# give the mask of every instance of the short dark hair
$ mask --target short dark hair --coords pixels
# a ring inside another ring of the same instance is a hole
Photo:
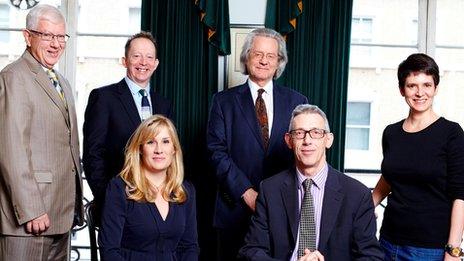
[[[126,56],[127,58],[130,47],[132,41],[139,38],[144,38],[149,40],[154,44],[155,48],[155,53],[157,57],[158,51],[158,45],[155,39],[150,32],[148,32],[142,31],[138,33],[131,36],[127,41],[125,45],[125,58]]]
[[[400,63],[397,74],[398,80],[399,88],[404,89],[405,85],[406,78],[412,73],[424,73],[428,75],[432,76],[435,86],[438,86],[440,79],[439,72],[439,68],[434,59],[427,55],[422,53],[416,53],[410,55],[407,59]]]

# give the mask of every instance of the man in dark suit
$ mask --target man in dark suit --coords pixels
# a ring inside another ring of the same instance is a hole
[[[289,260],[293,261],[318,260],[383,260],[383,254],[376,237],[376,223],[373,204],[370,190],[359,182],[337,171],[326,163],[326,150],[332,146],[333,138],[325,113],[316,106],[306,104],[297,106],[292,114],[290,129],[285,135],[285,140],[289,148],[293,150],[296,168],[291,168],[263,181],[259,193],[256,205],[256,211],[252,218],[250,229],[245,239],[245,245],[240,251],[240,255],[248,260]]]
[[[247,36],[241,52],[240,59],[243,73],[250,76],[244,84],[219,93],[214,96],[209,116],[207,135],[207,143],[210,161],[217,177],[218,188],[213,225],[218,229],[218,260],[235,260],[247,230],[251,214],[255,209],[255,202],[259,184],[263,178],[268,177],[291,166],[292,162],[291,152],[286,148],[283,138],[289,123],[292,110],[299,104],[306,103],[308,99],[297,92],[276,84],[272,81],[281,75],[287,62],[287,56],[285,42],[281,35],[271,29],[261,28],[253,31]]]
[[[142,32],[132,36],[125,45],[125,57],[123,57],[123,64],[126,68],[127,76],[119,82],[93,90],[90,94],[85,113],[85,119],[83,129],[84,142],[83,165],[86,178],[94,196],[96,221],[99,222],[99,214],[105,193],[106,187],[110,179],[118,174],[122,169],[124,161],[124,151],[126,143],[141,121],[153,114],[162,114],[172,119],[172,111],[171,102],[155,92],[153,86],[150,86],[150,79],[157,67],[159,62],[157,58],[157,44],[151,34]]]

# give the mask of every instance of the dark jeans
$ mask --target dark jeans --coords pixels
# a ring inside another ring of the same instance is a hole
[[[385,261],[443,261],[444,257],[444,248],[426,248],[398,245],[393,244],[386,240],[380,237],[380,244],[383,249],[385,253]]]

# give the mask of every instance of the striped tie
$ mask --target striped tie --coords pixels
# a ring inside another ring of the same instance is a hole
[[[305,191],[304,197],[302,203],[300,215],[300,230],[299,235],[298,254],[298,258],[304,255],[304,250],[308,249],[313,252],[316,248],[316,234],[314,212],[313,198],[311,192],[311,188],[313,181],[308,178],[303,183]]]
[[[141,105],[141,117],[143,121],[151,116],[151,111],[147,93],[145,89],[140,89],[139,92],[142,96]]]
[[[63,90],[59,84],[58,79],[56,73],[52,70],[54,69],[49,69],[48,71],[47,69],[47,74],[55,89],[58,93],[60,97],[66,105],[66,103],[65,96]]]

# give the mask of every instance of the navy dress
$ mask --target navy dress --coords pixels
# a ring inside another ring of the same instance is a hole
[[[154,203],[140,203],[127,199],[124,182],[119,176],[112,179],[108,185],[102,214],[101,227],[99,234],[99,246],[102,260],[135,260],[139,261],[148,260],[152,261],[157,260],[167,261],[174,260],[198,260],[199,251],[197,237],[197,230],[195,202],[195,192],[193,186],[187,182],[182,183],[187,194],[187,201],[181,204],[169,203],[169,211],[165,221],[162,217]]]

